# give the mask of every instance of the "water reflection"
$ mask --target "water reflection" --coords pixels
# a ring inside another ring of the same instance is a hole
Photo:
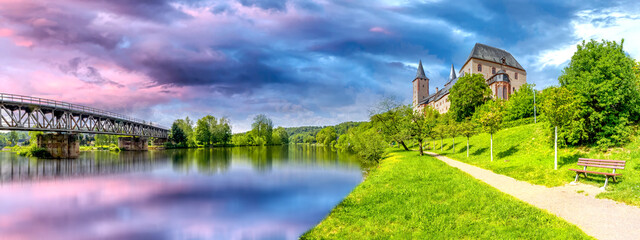
[[[11,153],[0,153],[1,177],[3,183],[0,188],[0,239],[93,239],[97,238],[122,239],[294,239],[321,220],[361,179],[360,166],[349,156],[328,149],[298,145],[286,147],[254,147],[112,153],[108,152],[86,152],[77,160],[41,160],[19,157]]]

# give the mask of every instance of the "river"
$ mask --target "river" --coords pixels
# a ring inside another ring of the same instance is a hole
[[[289,146],[162,150],[143,152],[109,152],[105,151],[83,152],[78,160],[47,160],[21,157],[9,152],[0,152],[0,239],[295,239],[321,221],[363,178],[360,166],[353,156],[336,152],[326,148],[300,145]]]

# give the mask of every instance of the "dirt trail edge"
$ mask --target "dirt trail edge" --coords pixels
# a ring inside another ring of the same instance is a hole
[[[511,195],[523,201],[545,210],[579,227],[587,234],[602,240],[615,239],[640,239],[640,208],[606,199],[598,199],[578,193],[574,190],[569,190],[565,187],[550,188],[543,186],[531,184],[527,182],[516,180],[510,177],[498,174],[488,170],[464,163],[430,152],[425,152],[451,166],[459,169],[507,194]]]

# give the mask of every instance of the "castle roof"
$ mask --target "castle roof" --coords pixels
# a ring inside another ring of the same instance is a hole
[[[476,43],[471,52],[469,56],[465,62],[465,64],[472,58],[474,58],[494,62],[499,64],[503,64],[502,59],[504,59],[504,64],[518,69],[525,70],[510,53],[504,50],[483,44],[479,43]]]
[[[427,79],[427,78],[424,71],[421,61],[420,59],[419,65],[417,70],[416,79]]]
[[[430,95],[423,99],[419,102],[419,105],[424,104],[426,104],[439,100],[445,96],[448,95],[450,90],[457,81],[458,79],[457,77],[452,79],[451,79],[445,84],[443,88],[438,90],[436,93]]]

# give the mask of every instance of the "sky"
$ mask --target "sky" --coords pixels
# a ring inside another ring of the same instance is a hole
[[[558,84],[557,78],[569,61],[579,42],[590,39],[625,40],[624,48],[632,58],[640,57],[640,1],[453,1],[289,0],[95,0],[91,1],[71,0],[0,0],[0,92],[35,96],[91,106],[170,126],[174,119],[188,117],[195,119],[208,115],[229,118],[234,132],[248,131],[256,114],[265,114],[272,119],[275,126],[335,125],[343,121],[368,121],[370,108],[384,97],[395,97],[407,104],[411,103],[412,85],[419,59],[423,62],[432,92],[445,83],[451,64],[457,67],[463,64],[475,43],[479,42],[509,51],[527,71],[527,80],[539,89]]]

